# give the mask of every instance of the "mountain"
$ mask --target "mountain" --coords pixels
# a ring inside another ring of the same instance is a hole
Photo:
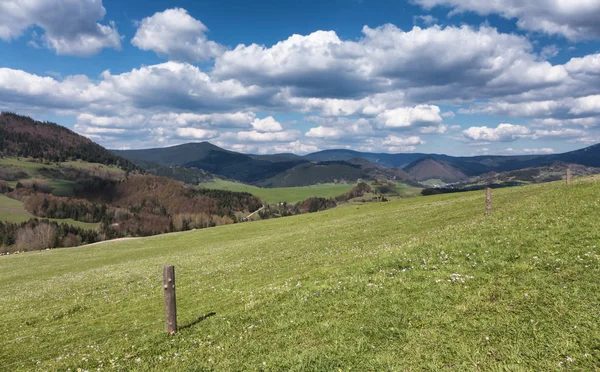
[[[385,167],[399,167],[422,180],[427,177],[431,179],[452,179],[457,181],[491,172],[501,173],[536,167],[547,167],[557,163],[563,163],[583,165],[589,167],[600,167],[600,145],[595,145],[586,148],[561,154],[541,155],[497,156],[492,155],[468,157],[457,157],[445,155],[416,153],[408,154],[392,154],[368,153],[345,150],[327,150],[307,155],[303,158],[322,161],[347,160],[353,158],[360,158]],[[419,161],[428,160],[419,166]]]
[[[257,155],[249,155],[226,150],[206,142],[187,144],[165,148],[142,150],[128,150],[124,151],[114,150],[115,154],[128,158],[138,165],[145,169],[156,168],[155,164],[159,164],[165,167],[178,167],[193,168],[238,181],[264,187],[282,187],[303,186],[340,181],[354,182],[359,179],[372,179],[379,178],[401,180],[412,180],[411,176],[398,169],[384,167],[374,164],[359,157],[349,158],[342,161],[313,161],[309,158],[291,154]]]
[[[445,161],[428,157],[416,161],[409,165],[404,170],[416,180],[419,181],[426,181],[432,179],[439,179],[445,182],[450,183],[457,182],[468,177],[460,170],[460,169]]]
[[[376,153],[368,153],[349,150],[324,150],[306,155],[304,158],[313,161],[347,161],[358,158],[366,160],[370,162],[387,168],[403,168],[415,161],[428,156],[427,154],[415,153],[396,154]]]
[[[171,147],[142,150],[113,150],[114,153],[134,161],[145,161],[167,166],[183,166],[187,168],[196,168],[213,174],[247,183],[255,183],[267,179],[295,166],[309,161],[288,154],[276,155],[248,155],[226,150],[207,142],[191,143]]]
[[[116,165],[125,170],[133,170],[137,168],[131,162],[109,151],[88,139],[66,128],[53,123],[36,121],[31,118],[3,111],[0,115],[0,154],[7,156],[17,156],[47,159],[53,161],[64,161],[70,159],[76,159],[88,162],[110,165]]]
[[[202,142],[200,143],[189,143],[176,146],[161,148],[155,148],[139,150],[111,150],[116,154],[131,160],[142,160],[169,166],[176,165],[181,165],[204,159],[214,152],[223,152],[233,154],[237,153],[223,149],[208,142]]]

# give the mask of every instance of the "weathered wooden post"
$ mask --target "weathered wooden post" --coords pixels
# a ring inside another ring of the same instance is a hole
[[[165,307],[166,321],[165,326],[167,334],[173,334],[177,332],[177,322],[176,303],[175,280],[175,271],[173,265],[165,265],[163,269],[163,275],[164,297]]]
[[[492,214],[492,190],[490,186],[487,186],[486,189],[486,215],[489,216]]]
[[[572,184],[571,183],[572,172],[571,167],[568,167],[566,172],[566,184],[568,185]]]

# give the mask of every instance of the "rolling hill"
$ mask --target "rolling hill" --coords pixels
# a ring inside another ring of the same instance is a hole
[[[37,158],[58,162],[63,162],[69,159],[108,165],[115,165],[125,170],[135,170],[136,168],[130,161],[118,156],[86,138],[62,126],[52,123],[36,121],[28,117],[2,111],[0,115],[0,154],[4,156],[15,156]]]
[[[328,182],[335,178],[353,180],[357,177],[367,178],[376,176],[372,172],[375,165],[380,177],[394,178],[409,183],[417,176],[419,182],[437,178],[449,182],[457,182],[492,172],[500,173],[538,167],[547,167],[557,163],[564,163],[584,165],[590,167],[600,167],[600,145],[590,147],[562,154],[542,155],[457,157],[437,154],[411,153],[403,154],[368,153],[349,150],[326,150],[302,156],[291,154],[257,155],[238,153],[222,149],[207,142],[187,144],[163,149],[113,151],[117,154],[134,161],[141,160],[157,162],[163,165],[176,165],[201,169],[214,174],[243,182],[270,187],[293,186]],[[323,166],[329,166],[329,172],[323,171]],[[360,172],[356,170],[356,164],[360,165]],[[308,173],[313,174],[307,178]]]
[[[385,178],[401,181],[412,182],[412,177],[398,169],[384,167],[367,162],[359,158],[353,158],[342,161],[328,161],[316,162],[306,158],[291,154],[257,155],[248,155],[222,149],[207,142],[193,143],[170,147],[145,150],[112,150],[116,154],[129,159],[141,167],[148,166],[148,162],[157,163],[166,166],[179,166],[199,169],[212,174],[252,185],[266,187],[291,187],[306,186],[341,181],[354,182],[362,178],[366,179]]]
[[[484,193],[476,192],[409,199],[361,206],[350,206],[319,213],[70,249],[61,249],[0,257],[0,328],[0,366],[10,371],[99,369],[132,370],[537,370],[597,370],[599,366],[598,278],[600,271],[598,187],[600,178],[577,179],[569,188],[562,182],[494,190],[494,214],[484,217]],[[175,264],[180,332],[172,336],[165,334],[161,279],[163,264]]]
[[[416,161],[403,169],[418,181],[426,181],[432,179],[439,179],[448,183],[457,182],[466,178],[467,176],[459,169],[446,161],[433,159],[435,158],[427,157]]]

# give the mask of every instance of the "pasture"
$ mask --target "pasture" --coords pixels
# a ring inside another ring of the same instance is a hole
[[[95,370],[99,368],[122,370],[446,370],[598,370],[600,366],[600,178],[585,178],[566,186],[563,182],[493,190],[494,214],[484,217],[484,192],[473,192],[397,200],[392,202],[345,206],[323,212],[77,248],[59,249],[0,257],[0,370]],[[162,265],[175,264],[180,332],[169,337],[164,331]]]
[[[6,222],[17,223],[26,222],[32,218],[40,218],[34,216],[25,210],[22,202],[12,199],[0,194],[0,221]],[[64,223],[85,229],[94,229],[98,227],[99,223],[89,223],[77,221],[70,219],[47,219],[59,223],[59,224]]]
[[[262,188],[241,183],[218,179],[211,182],[200,183],[201,187],[212,189],[220,189],[238,192],[247,192],[258,197],[266,204],[275,204],[280,202],[295,203],[315,196],[319,197],[328,198],[339,196],[351,190],[356,184],[323,184],[311,186],[278,188]]]

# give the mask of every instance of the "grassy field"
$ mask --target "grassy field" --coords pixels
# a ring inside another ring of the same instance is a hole
[[[43,170],[50,170],[59,171],[66,168],[78,168],[90,171],[99,172],[104,175],[109,174],[118,177],[125,173],[121,169],[115,166],[108,166],[101,164],[78,161],[72,161],[56,163],[50,163],[46,164],[32,161],[26,158],[0,158],[0,169],[9,169],[14,171],[18,170],[24,172],[27,176],[20,181],[31,179],[44,180],[49,183],[52,193],[57,196],[68,196],[72,195],[74,186],[75,188],[77,183],[71,180],[47,178],[39,173]],[[11,187],[15,187],[18,181],[7,182]]]
[[[200,186],[213,189],[220,189],[241,192],[248,192],[260,198],[264,203],[271,204],[275,204],[281,202],[295,203],[309,198],[315,196],[327,198],[338,196],[348,192],[356,184],[324,184],[312,186],[300,187],[278,188],[262,188],[235,182],[227,181],[218,179],[212,182],[201,183]]]
[[[11,199],[4,195],[0,195],[0,221],[15,223],[25,222],[35,217],[24,209],[23,204],[19,201]],[[99,223],[88,223],[72,220],[74,219],[49,219],[50,221],[54,221],[58,223],[65,223],[74,226],[80,227],[84,229],[94,229],[98,227]]]
[[[326,212],[77,248],[61,249],[0,257],[0,368],[7,370],[94,370],[101,368],[120,370],[345,370],[366,371],[395,370],[599,370],[600,364],[600,179],[577,180],[571,187],[557,183],[494,190],[494,214],[484,217],[484,192],[461,193],[337,208]],[[175,264],[180,332],[172,336],[165,335],[161,277],[163,264]]]
[[[426,186],[432,187],[439,186],[443,186],[447,183],[439,179],[431,179],[427,180],[420,183]]]

